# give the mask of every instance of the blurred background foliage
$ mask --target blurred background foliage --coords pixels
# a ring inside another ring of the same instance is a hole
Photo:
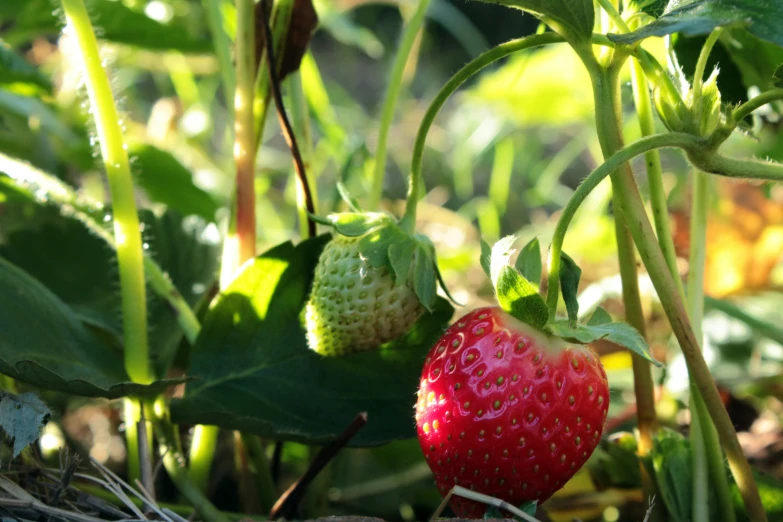
[[[592,98],[586,73],[570,49],[562,45],[515,56],[485,71],[448,102],[430,133],[424,158],[426,191],[418,227],[436,242],[442,273],[456,298],[470,307],[490,302],[491,288],[478,265],[479,237],[491,242],[509,233],[548,244],[559,212],[577,185],[601,160],[594,128]],[[152,220],[144,229],[146,244],[193,304],[203,306],[214,288],[220,241],[233,182],[230,120],[202,4],[195,0],[88,0],[120,105],[140,202]],[[59,178],[79,194],[107,203],[107,192],[71,38],[61,34],[61,15],[49,0],[6,0],[0,8],[0,255],[26,268],[93,323],[118,333],[118,299],[104,299],[115,269],[111,253],[67,214],[46,208],[47,192],[32,185],[27,193],[11,185],[15,157]],[[709,295],[705,352],[753,463],[773,477],[783,478],[783,380],[780,376],[783,365],[783,187],[715,180],[708,234],[706,290]],[[373,168],[370,152],[375,151],[380,106],[403,20],[413,12],[413,1],[315,0],[320,23],[301,68],[282,85],[289,106],[300,82],[308,111],[293,116],[310,174],[317,180],[320,214],[343,208],[335,184],[341,175],[359,201],[367,201]],[[383,205],[399,213],[414,136],[430,100],[453,72],[488,47],[537,31],[538,22],[524,13],[477,2],[434,0],[405,73],[405,86],[390,136]],[[415,439],[375,449],[345,450],[318,479],[305,502],[304,515],[357,513],[404,521],[427,519],[440,499]],[[565,248],[583,268],[581,303],[585,316],[600,304],[623,315],[608,183],[592,193],[571,227]],[[40,441],[43,455],[56,463],[56,452],[66,441],[121,472],[125,456],[118,404],[44,393],[45,400],[59,413]],[[275,118],[270,118],[258,158],[256,183],[259,251],[299,235],[291,158]],[[645,507],[636,477],[591,478],[589,465],[546,505],[551,520],[641,520]],[[685,365],[670,342],[669,330],[646,276],[640,278],[653,352],[669,366],[656,374],[662,420],[675,429],[687,426]],[[592,460],[617,462],[616,433],[634,428],[634,408],[629,354],[598,344],[613,391],[607,442]],[[689,168],[680,154],[664,153],[664,168],[682,274],[687,273]],[[756,120],[753,136],[735,135],[727,145],[736,156],[753,155],[783,160],[783,135],[777,113],[770,111]],[[235,511],[254,508],[238,499],[231,434],[226,433],[214,467],[212,491],[219,507]],[[283,447],[280,483],[283,488],[304,470],[314,449],[288,442]],[[172,320],[152,320],[163,349],[175,349],[181,338]],[[640,135],[631,104],[626,107],[626,138],[631,141]],[[233,34],[233,5],[223,1],[227,32]],[[738,67],[724,54],[720,67],[729,74]],[[641,187],[646,190],[643,163],[635,170]],[[663,42],[654,41],[649,48],[663,57]],[[739,88],[733,98],[748,98],[748,88]],[[624,99],[631,100],[630,83],[624,82]],[[185,250],[168,246],[188,240]]]

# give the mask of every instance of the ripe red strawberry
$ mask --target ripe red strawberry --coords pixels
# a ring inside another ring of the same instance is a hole
[[[568,481],[592,454],[601,437],[609,403],[607,378],[599,359],[586,345],[570,343],[559,337],[549,335],[511,316],[498,307],[475,309],[448,329],[428,355],[422,373],[416,411],[418,438],[439,490],[444,494],[457,485],[505,500],[517,506],[531,500],[545,501]],[[451,504],[458,517],[482,518],[485,505],[454,496]]]

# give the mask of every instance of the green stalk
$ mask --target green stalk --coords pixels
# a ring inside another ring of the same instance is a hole
[[[189,479],[192,483],[200,492],[205,493],[208,491],[210,473],[213,462],[218,440],[220,430],[219,426],[197,425],[193,429],[193,433],[189,453],[189,466],[187,471]]]
[[[708,416],[703,399],[692,384],[691,403],[692,424],[697,426],[696,431],[692,428],[690,436],[695,459],[699,459],[704,468],[697,468],[694,462],[694,492],[701,494],[700,498],[694,493],[692,505],[693,521],[708,520],[709,514],[707,507],[707,472],[720,504],[720,514],[725,522],[734,522],[734,511],[731,507],[731,495],[723,463],[723,456],[715,429]],[[687,302],[689,316],[696,338],[703,341],[702,325],[704,312],[704,295],[703,286],[706,257],[706,235],[710,185],[708,175],[701,172],[694,172],[690,230],[690,247]]]
[[[688,150],[688,158],[695,167],[702,171],[733,178],[741,178],[774,181],[783,181],[783,164],[753,160],[739,160],[722,156],[713,150]]]
[[[221,77],[221,81],[225,97],[225,103],[229,113],[233,113],[232,95],[235,91],[235,79],[230,47],[231,43],[230,38],[224,30],[222,14],[220,8],[221,0],[203,0],[204,7],[209,28],[211,34],[215,52]]]
[[[714,382],[700,351],[700,345],[688,320],[687,312],[680,297],[675,283],[653,233],[631,171],[629,167],[624,173],[612,177],[614,190],[619,206],[627,217],[628,225],[682,349],[691,375],[719,432],[720,438],[728,456],[729,462],[749,514],[759,520],[767,520],[750,467],[737,438],[735,429],[723,405]],[[610,142],[621,143],[618,124],[620,111],[618,77],[616,73],[587,63],[594,85],[595,101],[600,139],[604,129]]]
[[[690,386],[691,394],[691,417],[689,438],[691,443],[691,471],[692,475],[691,506],[691,521],[696,522],[709,522],[709,511],[708,492],[710,484],[708,473],[707,453],[704,435],[705,424],[709,421],[709,417],[704,418],[700,415],[701,411],[697,404],[701,401],[696,388],[692,382]]]
[[[730,125],[732,128],[757,109],[765,105],[774,101],[783,100],[783,88],[778,88],[767,91],[738,106],[731,114],[731,120]]]
[[[427,135],[439,111],[450,96],[465,82],[485,67],[515,52],[552,43],[560,43],[564,41],[562,37],[554,33],[545,33],[540,35],[534,35],[510,41],[499,45],[482,54],[461,68],[440,90],[430,104],[420,124],[415,141],[411,162],[411,171],[409,176],[407,201],[404,214],[400,221],[400,226],[411,233],[415,228],[416,216],[416,209],[419,198],[419,191],[421,180],[422,161]]]
[[[660,155],[657,150],[652,150],[645,155],[652,213],[659,244],[663,252],[672,275],[679,284],[680,294],[684,297],[684,291],[678,272],[676,255],[669,218],[666,194],[664,187]],[[654,135],[654,117],[651,99],[647,87],[647,83],[643,69],[637,60],[633,60],[631,64],[632,76],[632,84],[635,106],[637,112],[642,137]]]
[[[229,518],[221,512],[204,496],[202,492],[191,480],[186,469],[185,458],[183,454],[175,428],[165,415],[157,415],[153,423],[155,434],[159,444],[160,457],[167,472],[179,491],[192,505],[197,513],[202,517],[205,522],[229,522]],[[162,409],[168,410],[165,404]]]
[[[130,172],[128,156],[119,122],[119,117],[107,75],[102,65],[97,42],[89,17],[82,0],[61,0],[67,24],[66,31],[72,31],[75,35],[84,68],[87,91],[93,113],[102,156],[108,179],[114,218],[114,235],[117,254],[121,294],[125,370],[132,381],[144,384],[152,382],[154,378],[149,360],[149,348],[147,334],[147,306],[142,243],[138,216],[133,194],[133,182]],[[128,474],[131,481],[140,478],[138,440],[136,427],[137,417],[126,418],[126,437],[128,449]],[[126,399],[126,411],[134,412],[130,400]]]
[[[133,183],[130,171],[128,157],[119,123],[120,119],[115,104],[108,78],[103,68],[96,39],[89,17],[82,0],[61,0],[69,31],[75,34],[84,65],[87,90],[94,117],[102,155],[109,183],[114,219],[114,230],[120,276],[125,364],[129,376],[135,382],[146,384],[154,380],[149,362],[149,354],[147,334],[147,313],[142,242],[136,205],[133,196]]]
[[[236,185],[235,189],[236,207],[236,229],[238,240],[238,268],[247,260],[255,257],[256,247],[255,190],[255,162],[256,156],[254,111],[253,106],[256,63],[255,50],[255,5],[253,0],[236,0],[237,30],[235,46],[236,62],[235,119],[235,133],[234,156],[236,167]]]
[[[381,113],[377,147],[374,162],[374,170],[369,204],[369,208],[376,209],[381,199],[385,174],[388,136],[390,131],[400,93],[402,89],[405,68],[415,41],[418,34],[423,25],[426,13],[431,0],[419,0],[416,10],[405,26],[397,53],[393,64],[386,94],[383,104]]]

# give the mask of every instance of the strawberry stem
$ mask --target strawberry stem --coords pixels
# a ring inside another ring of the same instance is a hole
[[[451,95],[458,90],[461,85],[485,67],[515,52],[531,48],[565,41],[562,37],[554,33],[546,33],[538,35],[533,35],[501,44],[483,53],[461,68],[439,91],[428,108],[420,124],[414,145],[408,184],[408,191],[406,207],[403,215],[399,223],[401,228],[410,234],[415,230],[416,209],[420,195],[419,191],[421,182],[422,161],[427,135],[439,111]]]

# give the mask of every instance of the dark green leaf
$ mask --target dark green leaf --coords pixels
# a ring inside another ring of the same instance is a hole
[[[657,366],[661,366],[661,363],[654,359],[645,340],[638,331],[626,323],[619,322],[595,325],[583,325],[573,326],[565,321],[557,321],[549,326],[552,333],[569,341],[585,344],[591,343],[601,339],[623,346]]]
[[[68,305],[82,321],[110,332],[119,342],[122,330],[121,322],[119,285],[115,254],[103,239],[90,231],[79,220],[63,217],[53,212],[42,212],[41,221],[32,226],[12,232],[0,249],[0,255],[28,272]],[[184,218],[170,211],[159,217],[145,211],[141,216],[145,231],[144,237],[148,250],[191,306],[195,306],[206,294],[216,275],[219,252],[219,239],[215,225],[207,225],[195,216]],[[157,375],[163,376],[168,369],[182,336],[177,320],[165,301],[148,289],[148,312],[151,333],[150,340],[151,357]]]
[[[560,284],[563,297],[566,307],[569,321],[572,325],[576,324],[579,306],[577,297],[578,293],[578,288],[581,275],[581,270],[575,262],[565,252],[561,252]]]
[[[434,260],[430,251],[425,245],[418,244],[414,256],[414,290],[421,303],[428,311],[432,312],[435,302],[437,289],[436,276],[434,265]]]
[[[598,307],[594,312],[591,317],[587,324],[590,326],[596,326],[611,323],[612,319],[609,313],[602,307]]]
[[[641,488],[641,477],[635,437],[628,432],[616,435],[612,435],[610,440],[602,440],[587,463],[588,470],[594,483],[600,490],[611,488]]]
[[[592,0],[481,0],[491,3],[522,9],[533,14],[549,25],[557,32],[569,39],[580,41],[589,41],[593,30],[595,14]]]
[[[453,311],[445,300],[438,299],[434,314],[425,314],[407,335],[376,350],[342,357],[323,357],[308,349],[300,314],[307,299],[314,269],[328,235],[298,244],[285,243],[256,258],[221,295],[204,320],[201,334],[191,356],[190,374],[196,378],[187,386],[185,398],[171,404],[174,422],[212,424],[253,433],[273,439],[292,440],[310,444],[323,444],[337,436],[361,410],[368,412],[369,422],[349,444],[356,446],[378,445],[391,440],[415,436],[412,410],[423,360],[432,344],[441,334]]]
[[[542,269],[541,254],[538,238],[534,238],[524,246],[520,252],[516,261],[515,266],[526,279],[538,287],[540,281]]]
[[[181,17],[175,16],[166,24],[153,20],[140,11],[130,9],[123,2],[100,0],[86,0],[85,3],[94,25],[100,28],[99,37],[104,40],[154,50],[175,50],[185,53],[211,53],[214,48],[206,30],[196,33],[192,28],[193,24],[188,22]],[[14,43],[27,42],[38,36],[59,34],[61,27],[61,21],[55,13],[49,0],[21,0],[8,2],[0,2],[0,18],[15,21],[4,36],[7,41]]]
[[[130,382],[124,369],[122,354],[103,345],[78,319],[65,304],[39,282],[19,268],[0,257],[0,303],[4,303],[0,317],[0,372],[15,379],[47,389],[85,396],[115,398],[127,395],[157,394],[178,380],[157,381],[147,386]]]
[[[28,62],[7,45],[0,41],[0,83],[7,84],[18,82],[33,84],[43,88],[49,92],[51,89],[51,83],[48,78],[44,75],[34,66]]]
[[[521,510],[521,511],[531,516],[535,516],[537,511],[538,505],[538,501],[529,501],[517,507]]]
[[[327,219],[332,223],[335,230],[342,235],[350,237],[357,237],[365,234],[374,228],[384,225],[395,224],[392,218],[386,214],[374,212],[358,213],[350,212],[352,213],[340,213],[330,214]]]
[[[395,281],[397,285],[404,284],[408,278],[409,271],[413,263],[414,251],[416,250],[417,244],[413,241],[393,244],[389,246],[389,257],[395,276]]]
[[[194,184],[191,172],[169,153],[151,145],[145,144],[137,144],[129,150],[132,160],[132,171],[137,185],[143,188],[152,201],[164,204],[169,208],[177,211],[183,215],[197,215],[208,221],[214,221],[219,204],[206,192]]]
[[[501,270],[495,285],[498,302],[502,309],[514,317],[538,329],[542,329],[546,325],[548,318],[548,311],[545,301],[538,293],[536,288],[528,281],[513,267],[505,266]]]
[[[658,484],[660,494],[669,513],[675,522],[684,522],[690,520],[692,483],[691,472],[691,450],[689,441],[677,433],[667,428],[663,428],[657,432],[653,441],[652,462]]]
[[[655,21],[631,33],[620,35],[609,35],[612,40],[622,43],[632,43],[651,36],[663,36],[679,32],[690,35],[708,34],[718,26],[747,25],[747,29],[758,38],[783,46],[783,27],[779,22],[783,17],[783,2],[750,0],[670,0],[663,15]]]
[[[13,440],[13,457],[16,458],[24,448],[38,439],[41,430],[51,418],[51,412],[35,393],[27,393],[16,395],[9,393],[2,393],[0,400],[0,427],[5,433],[8,439]]]
[[[778,66],[773,74],[773,82],[774,86],[779,88],[783,88],[783,64]]]
[[[480,241],[481,254],[480,255],[480,264],[485,273],[489,277],[491,277],[490,270],[490,263],[492,250],[490,246],[482,238]]]

